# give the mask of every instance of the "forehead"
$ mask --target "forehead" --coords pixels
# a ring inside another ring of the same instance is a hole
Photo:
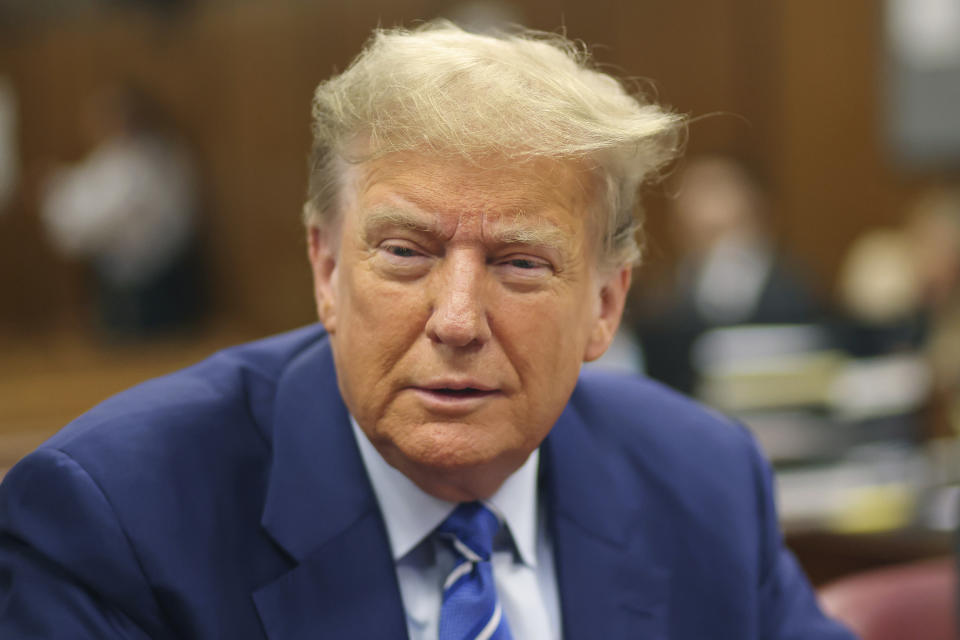
[[[437,224],[459,224],[468,219],[482,219],[485,223],[513,226],[541,221],[576,235],[582,235],[595,215],[597,179],[579,162],[541,158],[514,162],[499,158],[474,161],[463,159],[434,158],[421,154],[397,153],[351,167],[346,184],[346,208],[366,212],[395,208],[406,211],[413,210],[433,216]]]

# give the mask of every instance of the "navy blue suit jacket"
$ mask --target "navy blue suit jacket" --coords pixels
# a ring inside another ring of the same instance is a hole
[[[79,418],[10,471],[0,489],[0,638],[110,638],[339,639],[401,640],[406,637],[405,619],[384,524],[358,453],[338,389],[329,345],[321,328],[313,327],[222,352],[195,366],[123,392]],[[772,503],[769,473],[751,438],[739,427],[648,381],[585,374],[541,451],[541,487],[553,540],[565,638],[576,640],[635,638],[645,640],[849,639],[849,634],[820,615],[805,577],[782,546]]]

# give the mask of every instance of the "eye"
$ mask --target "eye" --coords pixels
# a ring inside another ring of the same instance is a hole
[[[508,265],[521,269],[530,270],[546,266],[544,264],[528,258],[515,258],[507,261]]]
[[[403,258],[414,257],[421,255],[417,251],[407,246],[393,245],[387,245],[383,247],[386,252],[394,256]]]
[[[513,269],[525,271],[533,271],[541,269],[552,270],[552,264],[543,258],[530,255],[509,255],[494,261],[497,265],[504,266]]]
[[[428,271],[432,262],[430,252],[415,243],[401,239],[388,239],[378,245],[373,263],[382,275],[391,278],[399,278],[406,279],[420,276]]]
[[[555,272],[552,263],[541,257],[525,254],[514,254],[505,256],[494,261],[494,264],[506,282],[524,283],[529,284],[542,281]]]
[[[404,262],[411,259],[426,257],[427,253],[424,249],[414,242],[402,239],[387,239],[380,243],[377,248],[381,255],[388,260],[396,262]]]

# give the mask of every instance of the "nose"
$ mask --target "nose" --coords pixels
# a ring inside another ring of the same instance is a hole
[[[436,343],[458,348],[481,345],[488,341],[491,333],[484,301],[484,280],[486,273],[485,259],[481,256],[452,253],[446,256],[443,268],[438,272],[433,296],[431,313],[426,326],[427,336]]]

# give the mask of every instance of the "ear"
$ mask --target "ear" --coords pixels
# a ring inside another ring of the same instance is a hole
[[[593,326],[584,351],[584,361],[592,361],[603,355],[610,345],[619,326],[631,280],[632,272],[630,266],[623,266],[601,277],[600,287]]]
[[[319,319],[329,333],[334,334],[336,330],[336,306],[337,294],[336,279],[338,254],[337,250],[338,244],[332,236],[333,231],[322,229],[316,226],[311,226],[307,228],[308,253],[313,279],[315,301]]]

